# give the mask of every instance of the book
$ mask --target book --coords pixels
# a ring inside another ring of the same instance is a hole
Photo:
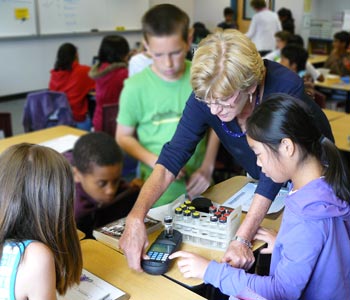
[[[66,294],[62,296],[60,295],[57,296],[57,300],[124,300],[129,299],[129,295],[123,291],[91,273],[84,269],[83,269],[79,285],[75,285],[69,288]]]
[[[247,212],[250,206],[258,183],[249,182],[241,188],[238,192],[233,195],[222,204],[224,206],[234,208],[241,206],[243,211]],[[287,188],[282,188],[276,196],[274,201],[272,203],[267,214],[270,214],[278,212],[284,207],[284,200],[289,192]]]
[[[123,233],[124,232],[126,217],[112,222],[108,224],[93,231],[93,235],[95,239],[108,246],[114,249],[119,250],[119,240]],[[162,222],[153,218],[147,216],[144,220],[145,225],[147,233],[149,234],[163,227],[163,223]]]

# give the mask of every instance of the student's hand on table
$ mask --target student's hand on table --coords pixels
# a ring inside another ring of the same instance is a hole
[[[140,263],[142,258],[147,259],[146,250],[149,243],[143,219],[141,220],[132,217],[128,217],[126,221],[124,232],[119,241],[119,246],[123,251],[128,263],[129,267],[134,270],[141,272],[143,271]]]
[[[257,232],[254,238],[265,242],[268,244],[268,247],[260,250],[260,253],[265,254],[271,254],[273,250],[274,247],[277,234],[276,230],[260,227]]]
[[[200,195],[202,193],[210,186],[211,180],[211,173],[207,172],[201,168],[200,168],[192,174],[187,182],[186,187],[187,192],[189,195],[191,199],[196,196]]]
[[[178,268],[185,278],[196,278],[203,279],[206,270],[210,261],[206,259],[201,256],[188,252],[184,251],[177,251],[169,256],[169,259],[172,259],[179,258],[177,262]]]
[[[255,260],[255,258],[251,249],[245,245],[238,241],[231,241],[221,261],[224,262],[228,263],[232,266],[238,268],[249,270],[253,264]]]

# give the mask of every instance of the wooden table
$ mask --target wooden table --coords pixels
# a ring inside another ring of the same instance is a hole
[[[127,293],[130,297],[131,300],[146,300],[150,299],[155,300],[165,300],[163,299],[172,300],[188,300],[205,299],[197,294],[162,276],[149,275],[145,273],[138,273],[130,269],[127,264],[125,257],[120,253],[94,240],[87,239],[81,241],[81,245],[83,256],[83,265],[85,269]]]
[[[241,176],[236,176],[213,186],[202,195],[210,199],[214,202],[221,204],[225,202],[230,197],[247,183],[250,181],[247,177]],[[196,253],[210,260],[215,260],[220,261],[223,256],[225,251],[215,250],[183,243],[180,249],[191,252]],[[203,283],[203,280],[191,278],[188,279],[183,277],[175,263],[165,275],[166,276],[188,287],[192,288]],[[262,223],[262,226],[278,230],[280,226],[282,218],[282,212],[265,217]],[[260,241],[255,241],[253,245],[253,250],[259,249],[264,243]],[[157,236],[153,233],[150,237],[150,242]],[[242,213],[242,221],[246,214],[247,213]]]
[[[331,122],[337,119],[341,118],[345,116],[347,116],[348,115],[344,112],[341,112],[329,109],[323,109],[323,111],[325,114],[329,122]]]
[[[350,152],[350,115],[346,115],[346,116],[337,119],[330,122],[330,123],[335,140],[335,143],[338,148],[343,151]]]
[[[20,143],[26,142],[30,143],[37,144],[56,138],[66,135],[71,134],[80,136],[88,132],[82,130],[67,126],[57,126],[37,131],[22,134],[0,140],[0,153],[10,146]]]
[[[342,83],[344,82],[333,84],[327,83],[327,79],[323,82],[315,81],[315,87],[318,88],[323,88],[327,89],[345,91],[346,93],[345,112],[348,113],[350,113],[350,84]]]
[[[328,55],[322,55],[314,54],[310,54],[308,58],[308,62],[315,65],[322,64],[328,59]]]

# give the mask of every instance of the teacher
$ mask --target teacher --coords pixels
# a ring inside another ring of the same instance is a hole
[[[272,93],[285,93],[301,99],[310,107],[324,135],[333,139],[330,127],[327,119],[316,103],[305,95],[303,81],[297,74],[275,62],[262,59],[252,41],[236,29],[223,31],[219,30],[203,39],[194,55],[191,71],[191,81],[193,92],[188,100],[181,119],[173,138],[163,148],[153,172],[143,186],[136,202],[126,220],[126,227],[119,244],[126,256],[129,265],[133,270],[141,271],[140,260],[145,257],[145,251],[148,245],[148,239],[144,223],[144,218],[152,206],[175,178],[195,150],[196,146],[205,134],[208,128],[213,128],[225,148],[246,171],[252,177],[259,180],[250,209],[221,261],[227,262],[236,267],[249,269],[254,262],[254,256],[251,249],[251,242],[259,226],[281,186],[275,183],[263,173],[256,163],[256,156],[247,143],[246,134],[246,121],[256,107]]]

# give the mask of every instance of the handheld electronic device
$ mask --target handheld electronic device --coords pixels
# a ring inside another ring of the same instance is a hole
[[[178,250],[182,242],[182,234],[176,230],[172,230],[172,235],[167,234],[167,231],[163,231],[152,244],[148,250],[147,255],[151,258],[148,260],[142,260],[141,265],[144,271],[149,274],[155,275],[159,275],[163,274],[167,272],[170,266],[170,260],[168,259],[169,255]]]

